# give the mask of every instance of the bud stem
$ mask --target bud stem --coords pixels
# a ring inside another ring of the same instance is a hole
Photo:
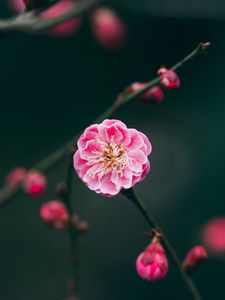
[[[137,195],[132,188],[127,190],[123,190],[120,192],[134,204],[145,219],[151,228],[153,229],[161,232],[162,240],[165,248],[170,255],[172,259],[175,266],[176,266],[180,273],[182,278],[190,292],[194,300],[203,300],[192,279],[188,275],[184,269],[183,270],[182,264],[175,251],[170,243],[160,228],[155,221],[153,217],[149,214],[145,205],[144,204]]]

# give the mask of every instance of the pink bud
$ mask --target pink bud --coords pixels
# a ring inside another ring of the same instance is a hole
[[[151,104],[155,102],[160,102],[163,100],[164,96],[164,94],[162,90],[159,86],[154,86],[141,95],[139,98],[142,102],[147,104]],[[136,92],[137,91],[144,88],[146,85],[146,83],[136,82],[134,83],[132,83],[127,89],[125,93],[127,94]]]
[[[203,230],[203,241],[208,248],[216,253],[220,254],[225,253],[225,217],[218,217],[209,221],[205,226]]]
[[[169,70],[164,67],[161,67],[157,72],[160,77],[160,82],[163,87],[167,89],[172,89],[179,88],[180,86],[180,80],[178,76],[173,70]]]
[[[145,92],[144,94],[140,96],[140,100],[145,103],[147,104],[151,104],[155,102],[162,102],[162,101],[164,98],[164,94],[162,90],[159,86],[155,86]]]
[[[146,280],[151,281],[156,281],[161,279],[167,275],[169,265],[168,264],[168,260],[164,250],[160,243],[156,242],[151,242],[149,246],[139,255],[136,261],[136,269],[140,277],[141,277]]]
[[[200,246],[196,246],[190,250],[187,255],[183,262],[183,268],[188,271],[188,270],[193,269],[199,266],[199,264],[206,260],[208,257],[208,255],[204,247]]]
[[[14,13],[22,13],[25,9],[25,7],[26,9],[25,4],[23,0],[10,0],[9,3],[10,8],[14,11],[16,12]]]
[[[66,37],[70,36],[75,32],[77,31],[79,27],[81,22],[81,17],[77,17],[75,18],[67,21],[63,23],[58,25],[51,29],[47,31],[47,34],[59,37]],[[70,10],[73,5],[73,0],[61,0],[45,10],[45,11],[41,13],[41,16],[46,19],[58,17],[66,13]],[[20,13],[24,11],[25,7],[23,0],[10,0],[10,5],[15,12]]]
[[[52,29],[48,30],[48,34],[59,37],[66,37],[70,36],[79,29],[80,24],[82,19],[77,17],[75,18],[67,21],[63,23],[58,25]],[[41,14],[44,18],[48,19],[49,18],[53,18],[58,17],[68,12],[72,8],[73,4],[73,0],[62,0],[53,5]]]
[[[54,225],[58,227],[60,227],[60,225],[64,224],[68,221],[69,217],[68,211],[63,203],[57,200],[52,200],[42,205],[40,209],[40,216],[43,221],[49,224]]]
[[[202,44],[202,48],[204,51],[209,49],[211,45],[211,43],[210,42],[206,42]]]
[[[16,168],[11,171],[10,171],[5,180],[5,184],[10,187],[14,187],[15,186],[19,183],[21,183],[24,179],[26,175],[26,170],[24,168],[20,167]]]
[[[142,89],[146,86],[146,83],[142,82],[135,82],[131,84],[130,84],[126,90],[126,94],[133,93]]]
[[[40,173],[41,172],[35,171],[30,171],[26,176],[24,180],[24,189],[26,193],[32,196],[38,196],[43,194],[46,188],[47,183],[46,180],[45,176]]]
[[[63,182],[59,182],[56,186],[56,194],[61,197],[64,197],[68,195],[68,189],[67,185]]]
[[[124,23],[122,21],[118,15],[112,10],[108,8],[98,8],[93,12],[92,17],[92,29],[95,36],[100,45],[108,49],[113,50],[119,50],[123,45],[125,40],[126,30]]]

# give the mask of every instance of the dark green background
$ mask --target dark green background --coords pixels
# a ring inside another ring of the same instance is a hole
[[[120,13],[127,25],[129,33],[126,47],[118,53],[110,53],[99,47],[94,41],[86,18],[80,32],[72,38],[67,40],[20,35],[7,37],[0,40],[0,86],[1,108],[0,129],[1,143],[0,174],[2,181],[7,171],[15,166],[22,165],[29,167],[64,143],[78,131],[88,125],[109,105],[124,86],[134,81],[146,81],[154,77],[159,66],[163,64],[170,66],[189,52],[201,41],[212,41],[212,47],[207,56],[202,56],[179,70],[182,85],[179,90],[168,93],[163,103],[147,109],[135,102],[120,111],[115,117],[121,119],[130,127],[134,127],[146,133],[152,142],[151,171],[146,180],[137,185],[137,190],[174,245],[180,257],[184,256],[188,249],[198,243],[202,225],[212,217],[224,214],[225,202],[224,168],[225,164],[225,90],[224,81],[225,21],[216,19],[216,15],[209,19],[197,16],[186,18],[137,14],[121,6]],[[149,241],[142,234],[149,229],[133,206],[120,196],[108,200],[89,191],[75,176],[74,183],[74,200],[81,217],[90,221],[92,230],[80,240],[81,257],[80,286],[83,300],[161,299],[185,300],[192,299],[176,271],[171,264],[169,274],[163,281],[156,283],[146,283],[137,276],[134,265],[137,256]],[[53,190],[55,182],[65,177],[65,164],[61,163],[49,173],[49,192],[41,199],[30,199],[24,195],[14,198],[0,213],[0,300],[65,300],[65,282],[70,273],[68,236],[64,233],[51,231],[43,226],[38,215],[38,209],[44,201],[55,198]],[[194,278],[205,299],[225,299],[224,284],[225,264],[222,260],[210,258],[207,264],[197,271]],[[2,2],[1,11],[4,15],[4,6]]]

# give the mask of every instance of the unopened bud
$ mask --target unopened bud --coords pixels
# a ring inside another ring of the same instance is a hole
[[[147,104],[152,104],[156,102],[161,102],[164,98],[164,94],[162,90],[159,86],[155,86],[149,89],[139,96],[140,101]],[[133,93],[138,91],[142,89],[146,86],[146,83],[140,82],[134,82],[136,83],[132,83],[125,91],[125,95]]]
[[[79,29],[81,23],[81,19],[80,17],[76,17],[72,19],[64,22],[47,31],[47,34],[58,37],[68,37],[70,36]],[[43,12],[42,12],[41,16],[45,19],[57,18],[67,13],[73,8],[74,4],[75,1],[71,0],[62,0],[54,4]]]
[[[73,227],[74,230],[78,233],[85,233],[89,228],[89,223],[85,221],[80,221],[80,219],[78,215],[73,215],[71,219],[71,223]]]
[[[22,182],[24,179],[27,173],[25,169],[21,167],[19,167],[10,171],[6,177],[5,182],[6,186],[13,187]]]
[[[162,102],[164,98],[164,94],[162,90],[159,86],[155,86],[153,87],[145,92],[145,93],[140,96],[140,100],[144,103],[148,104],[152,104],[156,102]]]
[[[183,268],[187,271],[188,271],[192,270],[196,268],[204,261],[208,258],[208,255],[204,247],[200,246],[196,246],[190,250],[187,255],[183,262]]]
[[[28,194],[32,196],[38,196],[43,194],[46,188],[47,183],[44,175],[37,171],[31,171],[26,174],[23,184],[24,190],[27,194]]]
[[[203,234],[203,241],[206,246],[212,251],[216,254],[220,254],[224,255],[225,251],[225,217],[221,216],[212,219],[204,226],[202,236]]]
[[[84,221],[80,221],[82,222],[79,222],[78,227],[79,228],[77,228],[79,233],[84,233],[88,231],[89,227],[90,227],[88,222]]]
[[[108,8],[98,8],[93,12],[92,17],[92,29],[95,36],[100,45],[108,49],[112,50],[116,50],[120,49],[123,45],[125,40],[126,30],[124,23],[122,21],[118,15],[112,10]]]
[[[80,27],[81,21],[81,17],[76,17],[72,19],[64,22],[46,31],[45,34],[46,34],[59,37],[68,37],[70,36],[77,31]],[[40,13],[40,17],[43,17],[43,19],[47,19],[56,18],[61,16],[64,14],[68,13],[74,5],[74,1],[72,0],[61,0],[56,3],[53,3],[50,7],[46,8],[43,12]],[[29,9],[33,9],[46,4],[46,0],[9,0],[9,3],[11,7],[16,13],[20,13],[24,11],[26,8]],[[48,4],[50,4],[49,1]],[[56,1],[51,1],[54,2]]]
[[[210,48],[211,44],[210,42],[206,42],[201,44],[203,51],[208,50]]]
[[[55,190],[56,190],[56,194],[61,197],[63,198],[64,197],[68,195],[68,188],[64,182],[61,182],[57,184]]]
[[[167,89],[172,89],[179,88],[180,86],[180,80],[177,74],[172,70],[168,70],[167,68],[163,67],[161,67],[157,72],[160,77],[160,82],[163,87]]]
[[[136,261],[136,269],[140,277],[141,277],[146,280],[151,281],[156,281],[161,279],[165,277],[168,271],[169,266],[167,257],[163,248],[161,244],[155,241],[154,241],[150,243],[150,244],[138,257]]]
[[[40,209],[40,216],[43,221],[48,224],[52,225],[57,228],[64,228],[67,223],[69,219],[69,214],[67,210],[67,209],[63,203],[57,200],[52,200],[42,205]]]

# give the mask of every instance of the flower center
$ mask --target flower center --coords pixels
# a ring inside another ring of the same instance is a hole
[[[127,166],[128,160],[126,153],[126,152],[122,146],[115,143],[111,143],[104,145],[103,143],[102,148],[102,153],[103,163],[104,169],[117,169],[118,171],[122,169],[126,166]]]
[[[109,143],[102,143],[101,148],[103,150],[98,153],[98,158],[88,162],[88,165],[93,165],[99,163],[101,164],[101,167],[94,173],[96,174],[91,174],[89,175],[94,177],[97,174],[100,178],[106,174],[111,171],[116,172],[117,172],[118,175],[122,176],[122,172],[124,168],[128,166],[131,163],[129,158],[128,158],[127,154],[122,145],[117,144],[113,141]]]

